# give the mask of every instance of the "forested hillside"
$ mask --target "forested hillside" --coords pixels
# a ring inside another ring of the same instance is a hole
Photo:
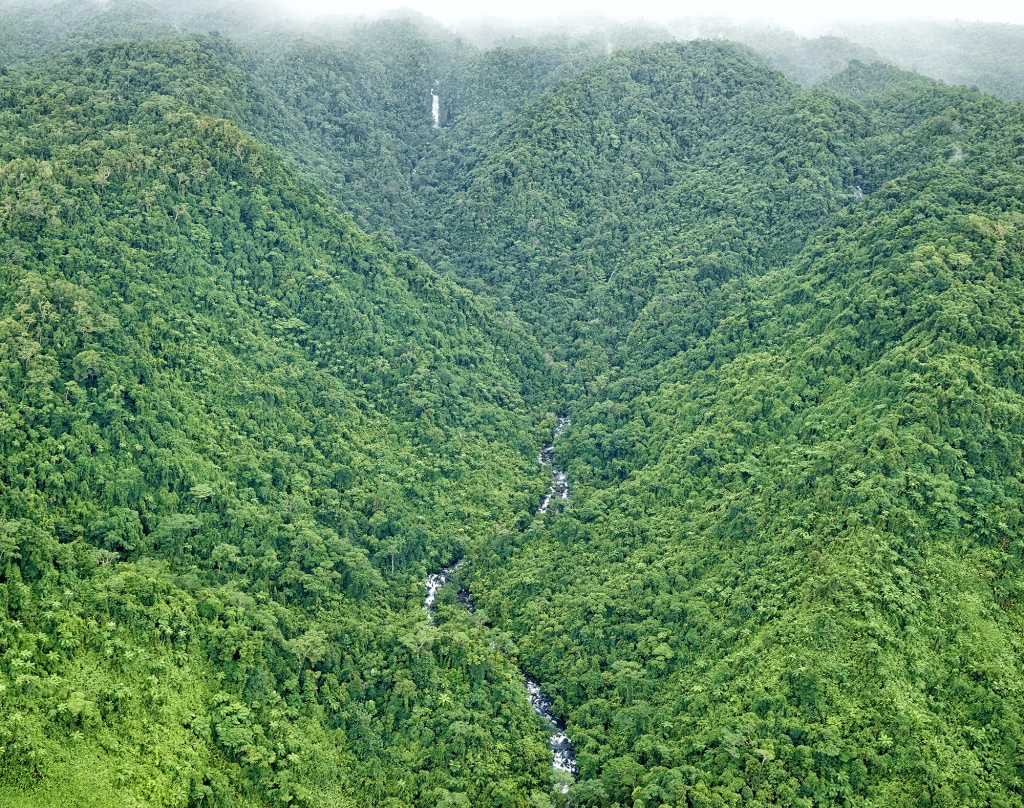
[[[2,481],[2,717],[3,803],[41,804],[127,804],[386,804],[460,794],[476,803],[544,787],[550,775],[541,734],[508,661],[489,648],[469,621],[441,634],[425,629],[417,587],[427,567],[449,559],[491,531],[510,529],[544,486],[532,462],[531,410],[522,398],[524,374],[542,388],[544,371],[514,362],[516,333],[478,301],[379,238],[365,236],[254,139],[180,99],[189,80],[228,96],[232,88],[194,70],[202,44],[187,41],[117,46],[6,73],[0,86],[3,288]]]
[[[409,20],[385,20],[343,28],[333,34],[273,30],[253,41],[258,66],[256,79],[291,119],[266,126],[268,136],[331,191],[338,203],[365,229],[384,231],[404,245],[420,246],[438,214],[438,195],[492,149],[493,138],[526,103],[600,60],[605,50],[589,40],[497,48],[482,52],[443,29],[435,30]],[[439,119],[435,127],[431,114],[433,93],[438,97]]]
[[[495,139],[487,154],[466,172],[452,172],[438,189],[429,237],[415,243],[421,255],[467,282],[477,282],[526,320],[554,359],[565,363],[572,390],[583,390],[624,362],[626,341],[641,310],[695,294],[710,325],[717,315],[709,310],[723,283],[782,265],[800,250],[807,237],[841,207],[947,148],[953,137],[905,137],[906,127],[935,112],[934,82],[859,64],[831,80],[849,96],[857,84],[874,93],[883,73],[901,86],[919,84],[923,92],[901,100],[897,113],[877,114],[828,93],[802,90],[750,59],[743,49],[731,44],[696,42],[617,51],[595,67],[527,106]],[[695,335],[691,324],[684,335],[662,321],[659,351],[678,350],[673,340]],[[642,363],[660,355],[649,346],[630,355]],[[462,121],[452,121],[453,139]]]
[[[127,4],[0,7],[0,806],[284,806],[700,808],[711,806],[1022,806],[1021,570],[1024,217],[1024,117],[1020,106],[875,61],[872,52],[843,40],[777,41],[774,53],[724,41],[669,42],[651,25],[589,31],[520,38],[481,28],[471,40],[421,17],[307,25],[222,3]],[[527,701],[526,675],[564,721],[578,771],[553,773],[550,728]],[[436,601],[425,602],[424,579],[442,569]],[[785,57],[806,85],[768,67]]]
[[[864,24],[848,27],[843,34],[872,49],[884,58],[906,69],[912,69],[952,84],[967,84],[1007,100],[1024,102],[1024,66],[1019,58],[1024,43],[1024,26],[1007,24],[959,21],[923,21],[912,24]]]
[[[963,150],[886,185],[823,229],[791,263],[737,290],[714,330],[649,370],[645,340],[634,338],[639,359],[580,413],[560,449],[576,487],[571,510],[480,587],[487,610],[520,638],[521,653],[570,717],[583,779],[576,792],[582,804],[760,804],[961,805],[1020,804],[1020,557],[1021,310],[1024,133],[1020,110],[965,93],[954,99]]]

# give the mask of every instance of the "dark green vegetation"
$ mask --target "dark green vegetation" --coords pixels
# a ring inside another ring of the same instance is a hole
[[[814,86],[845,68],[851,60],[874,62],[881,58],[876,51],[845,36],[803,37],[787,30],[763,26],[756,23],[738,24],[719,19],[694,19],[677,23],[670,28],[679,39],[703,38],[741,42],[753,48],[753,58],[783,72],[790,80],[806,86]]]
[[[512,363],[499,343],[517,337],[471,296],[381,239],[364,236],[266,149],[228,123],[204,116],[180,100],[207,55],[195,41],[112,47],[37,68],[10,70],[0,85],[3,241],[2,540],[4,797],[58,780],[71,796],[116,784],[112,805],[134,798],[158,804],[302,803],[409,804],[413,794],[442,803],[449,790],[478,804],[545,787],[549,765],[543,741],[510,662],[487,647],[468,618],[441,633],[426,631],[418,606],[424,569],[459,554],[477,537],[514,525],[540,491],[519,376],[544,374]]]
[[[582,802],[643,804],[930,805],[1017,805],[1021,802],[1020,646],[1022,359],[1020,287],[1024,261],[1024,142],[1020,110],[964,94],[956,100],[964,159],[941,159],[888,185],[820,231],[789,265],[740,286],[709,334],[651,368],[643,367],[667,331],[687,333],[686,309],[662,304],[639,320],[632,337],[640,354],[576,419],[560,450],[576,488],[572,510],[482,585],[484,605],[519,639],[522,656],[560,698],[577,742]],[[991,126],[1005,136],[981,140]]]
[[[741,45],[705,42],[642,45],[606,54],[599,38],[510,41],[485,51],[423,21],[260,31],[226,7],[114,5],[43,15],[7,10],[0,97],[0,805],[552,806],[550,751],[522,690],[520,670],[537,677],[567,720],[581,769],[574,806],[1020,806],[1024,800],[1020,603],[1024,412],[1024,124],[1021,107],[865,60],[814,77],[819,90],[794,86]],[[548,480],[535,461],[557,411],[573,418],[555,449],[574,489],[569,505],[533,516]],[[478,609],[469,615],[446,587],[433,626],[421,610],[425,574],[458,557]],[[871,55],[827,41],[800,69]],[[440,93],[443,127],[431,127],[430,90]]]
[[[847,158],[853,131],[870,126],[862,112],[831,97],[803,92],[776,74],[754,64],[733,46],[696,42],[691,45],[662,45],[617,52],[592,69],[530,105],[497,139],[488,153],[439,200],[430,239],[421,249],[439,269],[452,268],[462,279],[477,278],[528,321],[557,360],[590,358],[590,364],[572,377],[582,385],[607,371],[609,358],[622,349],[637,314],[652,299],[674,291],[689,278],[721,281],[780,263],[799,249],[807,235],[854,193],[854,176]]]

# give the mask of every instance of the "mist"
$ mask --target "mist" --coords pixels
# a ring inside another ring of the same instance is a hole
[[[169,14],[177,25],[202,32],[215,28],[230,36],[282,42],[292,36],[360,35],[360,28],[382,19],[405,19],[423,31],[445,32],[479,48],[525,43],[584,42],[607,51],[661,41],[709,39],[737,41],[752,48],[760,60],[803,86],[816,86],[855,60],[867,63],[881,62],[955,85],[970,85],[1008,101],[1024,101],[1024,6],[1002,0],[981,0],[971,6],[971,18],[964,14],[964,5],[951,0],[898,2],[871,0],[855,4],[825,4],[806,2],[757,3],[752,0],[728,0],[714,5],[643,0],[627,3],[609,0],[585,3],[580,0],[531,0],[483,7],[465,0],[416,0],[396,7],[394,0],[296,0],[247,3],[200,3],[195,0],[159,0],[153,5]]]
[[[483,6],[464,0],[419,0],[403,6],[456,28],[485,19],[532,24],[598,17],[619,21],[642,19],[659,23],[669,23],[680,19],[718,17],[734,23],[753,22],[785,27],[803,34],[818,34],[851,23],[883,21],[930,20],[1024,24],[1024,4],[1003,0],[982,0],[969,6],[950,0],[895,2],[872,0],[856,3],[826,4],[805,1],[764,3],[753,0],[729,0],[715,4],[642,0],[627,3],[620,0],[598,0],[591,2],[575,0],[528,0]],[[394,12],[396,4],[387,0],[368,0],[364,2],[321,0],[299,0],[282,5],[286,13],[304,17],[323,16],[374,16]]]

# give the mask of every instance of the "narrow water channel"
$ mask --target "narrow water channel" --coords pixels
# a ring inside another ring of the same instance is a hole
[[[549,490],[543,499],[538,509],[538,513],[545,513],[548,509],[553,498],[558,497],[565,500],[569,498],[570,490],[566,473],[554,467],[554,442],[570,423],[568,418],[559,417],[557,426],[552,439],[552,443],[544,447],[538,457],[538,461],[541,465],[550,467],[552,471],[552,482]]]
[[[531,678],[524,676],[524,685],[527,697],[536,714],[545,719],[551,726],[549,742],[553,757],[553,767],[575,779],[578,772],[573,743],[567,735],[564,720],[554,715],[552,700],[543,693],[538,682]],[[538,458],[540,465],[552,468],[552,482],[538,509],[538,513],[546,513],[553,498],[569,499],[570,490],[565,472],[554,466],[554,441],[570,424],[569,419],[560,417],[551,444],[544,447]],[[427,612],[428,621],[432,623],[437,594],[445,586],[451,582],[454,574],[465,562],[459,561],[429,574],[425,582],[426,592],[423,608]],[[474,608],[469,592],[463,588],[459,593],[459,600],[471,613]],[[565,775],[558,779],[563,782],[561,790],[566,793],[569,786],[564,784]]]

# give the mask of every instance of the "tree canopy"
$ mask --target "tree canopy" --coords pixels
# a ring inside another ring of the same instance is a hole
[[[137,3],[0,7],[0,531],[0,803],[27,806],[562,806],[545,725],[528,703],[523,677],[536,678],[564,721],[580,768],[568,804],[596,808],[1018,806],[1022,804],[1021,562],[1024,323],[1024,122],[1020,106],[881,63],[839,41],[764,54],[724,41],[673,42],[646,28],[619,31],[630,47],[606,48],[600,36],[497,37],[486,47],[419,18],[305,27],[226,5],[183,2],[156,9]],[[567,474],[571,497],[541,511],[553,433],[555,466]],[[429,617],[423,607],[425,576],[458,560]],[[785,55],[820,86],[802,88],[768,65]]]

